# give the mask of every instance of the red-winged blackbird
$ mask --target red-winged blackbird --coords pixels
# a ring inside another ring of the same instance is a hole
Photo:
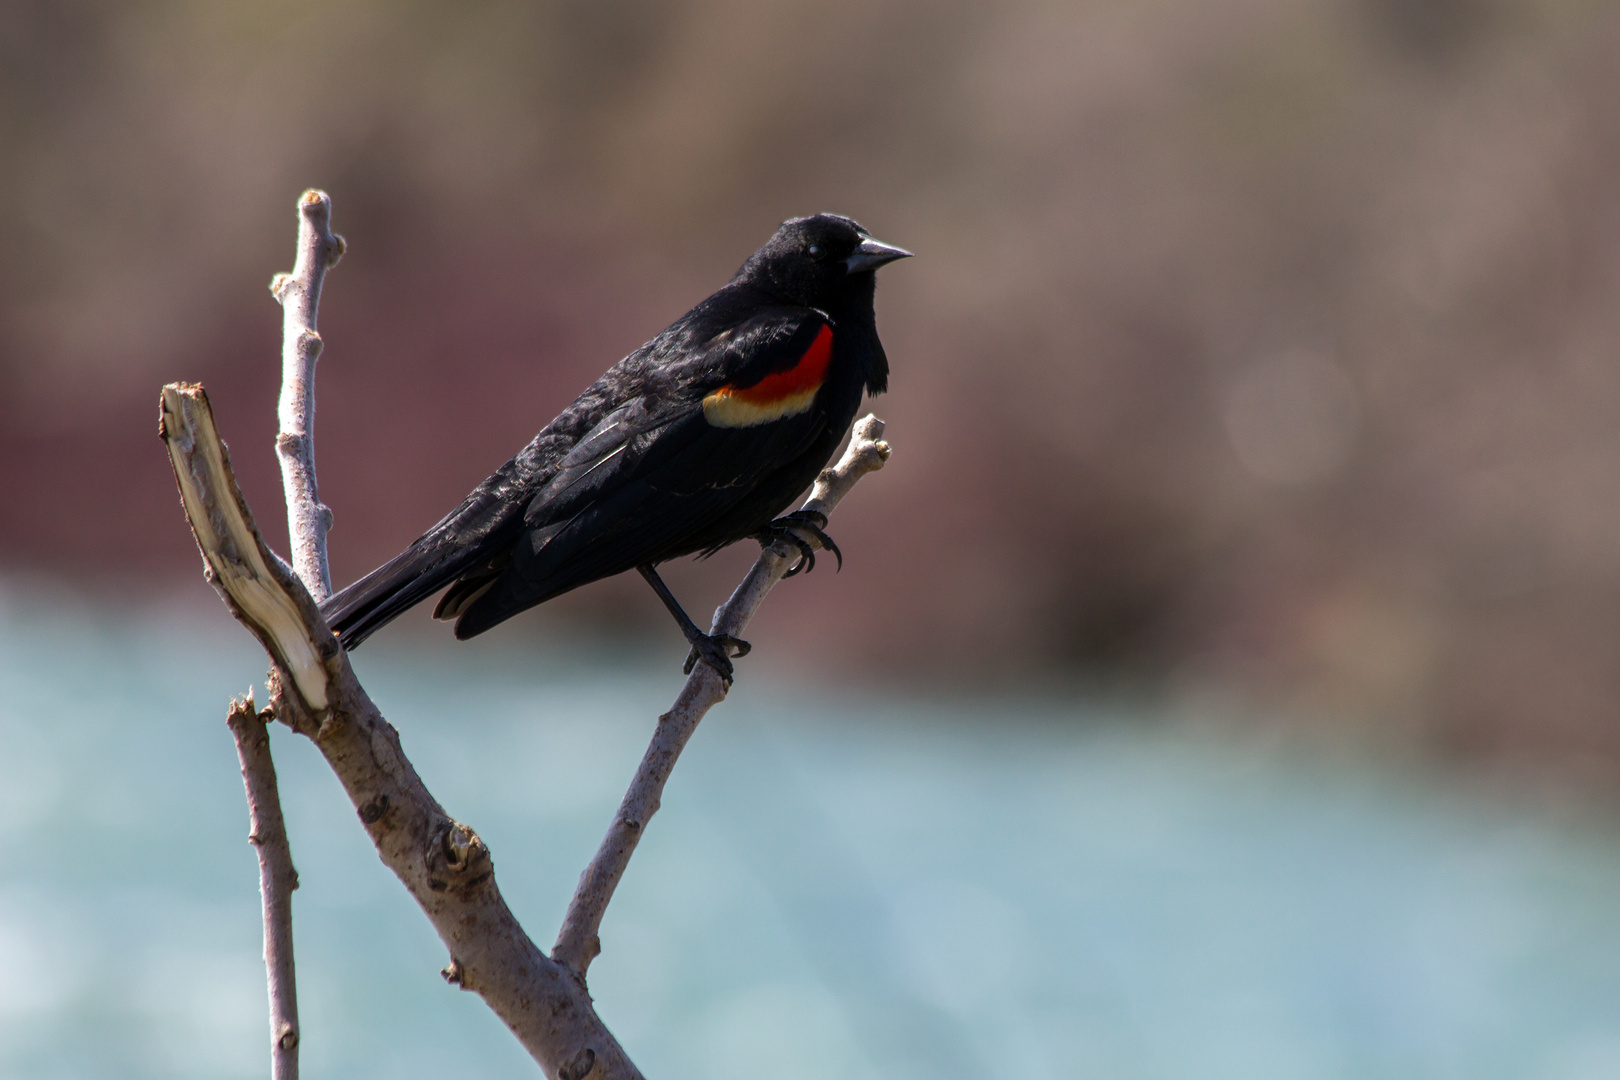
[[[817,476],[851,425],[862,395],[886,390],[889,365],[875,328],[875,269],[911,253],[876,240],[849,218],[825,214],[787,221],[723,287],[609,370],[456,508],[397,557],[330,598],[320,608],[347,649],[445,586],[434,617],[455,620],[456,638],[471,638],[513,615],[589,582],[637,568],[654,588],[692,646],[686,670],[700,657],[730,680],[732,648],[745,655],[747,642],[706,635],[688,617],[653,568],[659,562],[694,553],[710,553],[741,539],[788,540],[802,549],[797,570],[812,565],[812,552],[792,530],[812,531],[836,554],[819,515],[779,515]]]

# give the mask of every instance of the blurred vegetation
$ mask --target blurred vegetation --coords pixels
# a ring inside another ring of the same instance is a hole
[[[714,287],[787,215],[836,209],[922,257],[885,272],[878,310],[896,375],[879,405],[899,449],[882,482],[839,514],[847,571],[799,583],[759,630],[777,656],[858,655],[877,672],[1016,679],[1054,670],[1136,678],[1183,693],[1234,687],[1432,750],[1606,778],[1620,762],[1620,201],[1620,8],[1587,0],[1044,0],[458,3],[9,0],[0,18],[0,366],[11,421],[0,435],[0,541],[8,568],[156,584],[196,571],[150,418],[160,381],[205,380],[267,529],[278,497],[269,445],[279,315],[263,286],[291,257],[293,198],[310,184],[331,190],[351,253],[327,288],[318,440],[338,579],[353,578],[412,539],[605,367]],[[559,605],[572,620],[663,618],[633,585],[603,585]],[[697,611],[735,569],[711,563],[682,572]]]

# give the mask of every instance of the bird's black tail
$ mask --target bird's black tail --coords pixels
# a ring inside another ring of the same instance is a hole
[[[463,560],[451,556],[439,545],[425,545],[420,541],[401,554],[329,598],[321,607],[322,613],[346,649],[354,649],[372,633],[454,580],[464,567]]]
[[[521,526],[522,503],[513,506],[493,489],[499,473],[473,493],[456,511],[446,517],[399,555],[327,599],[319,608],[345,649],[353,649],[374,632],[428,597],[489,561],[492,552],[500,552],[511,543],[512,524]]]

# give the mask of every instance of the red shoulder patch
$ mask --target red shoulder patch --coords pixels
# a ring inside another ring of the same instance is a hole
[[[831,358],[833,335],[831,327],[823,325],[811,345],[792,367],[766,376],[758,382],[747,387],[723,386],[703,399],[702,405],[706,420],[713,426],[722,427],[752,426],[800,413],[809,408],[825,377]]]

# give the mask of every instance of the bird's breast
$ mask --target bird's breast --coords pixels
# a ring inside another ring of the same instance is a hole
[[[831,327],[824,325],[810,346],[792,367],[768,375],[754,384],[744,387],[727,384],[707,395],[701,402],[705,419],[712,427],[747,427],[766,423],[802,413],[810,408],[826,377],[832,355],[833,333]]]

